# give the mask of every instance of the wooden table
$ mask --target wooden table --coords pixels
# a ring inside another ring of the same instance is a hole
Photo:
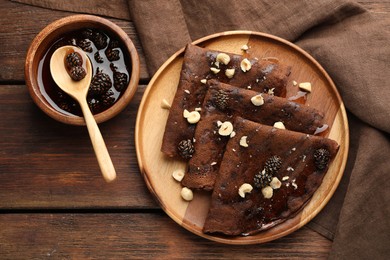
[[[108,259],[159,258],[271,258],[326,258],[333,243],[305,226],[291,235],[266,244],[246,246],[231,246],[215,243],[196,236],[180,227],[163,212],[149,192],[138,169],[134,143],[134,129],[138,106],[151,75],[147,73],[143,52],[133,24],[129,21],[110,19],[124,29],[135,43],[141,58],[141,79],[135,98],[127,108],[115,118],[100,125],[119,178],[114,183],[106,184],[101,176],[90,142],[86,128],[61,124],[46,116],[33,102],[28,93],[24,79],[24,59],[29,44],[38,32],[49,23],[70,13],[25,5],[3,0],[0,4],[0,93],[0,253],[0,259],[40,259],[52,257],[77,259],[96,258]],[[362,0],[361,3],[373,12],[384,16],[390,14],[390,3],[385,0]],[[122,8],[127,8],[125,0]]]

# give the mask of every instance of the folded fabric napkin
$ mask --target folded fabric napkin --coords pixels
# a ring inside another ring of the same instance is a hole
[[[229,30],[250,30],[273,34],[295,43],[313,56],[325,69],[333,79],[344,101],[348,111],[350,134],[350,150],[345,173],[337,190],[328,204],[308,226],[334,241],[330,255],[330,259],[383,259],[390,256],[390,130],[390,44],[390,17],[379,19],[356,3],[342,0],[262,1],[249,0],[231,1],[205,0],[173,0],[169,1],[149,0],[142,1],[128,0],[128,10],[116,7],[121,6],[125,0],[107,1],[72,1],[73,8],[69,8],[69,1],[53,1],[16,0],[16,1],[57,9],[92,13],[125,19],[128,19],[127,10],[135,25],[145,53],[149,71],[152,75],[166,59],[186,44],[206,35]]]

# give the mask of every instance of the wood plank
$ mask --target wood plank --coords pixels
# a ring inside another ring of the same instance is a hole
[[[0,10],[4,11],[0,17],[0,45],[2,49],[0,53],[0,81],[24,81],[24,66],[25,58],[29,45],[37,34],[48,24],[58,19],[74,14],[75,13],[52,10],[13,2],[7,1],[0,1]],[[140,57],[141,66],[140,71],[140,78],[144,80],[149,78],[142,48],[132,22],[118,19],[106,18],[115,23],[123,29],[129,36],[134,43]]]
[[[281,259],[300,259],[304,258],[317,259],[326,259],[331,246],[331,241],[305,227],[285,237],[266,244],[242,246],[234,246],[215,243],[196,236],[177,225],[166,216],[158,213],[142,214],[118,214],[0,214],[0,227],[1,233],[0,248],[2,259],[39,259],[50,257],[61,259],[137,259],[141,258],[164,259],[190,258],[197,259]]]
[[[116,117],[100,125],[101,131],[117,171],[117,180],[109,184],[105,183],[101,175],[86,128],[62,124],[44,114],[33,102],[29,95],[26,87],[22,85],[9,86],[3,85],[0,89],[0,109],[2,116],[0,123],[0,182],[2,186],[0,190],[0,208],[4,209],[43,208],[94,208],[98,207],[129,208],[156,208],[157,205],[147,189],[139,170],[135,154],[134,135],[135,122],[138,106],[146,86],[140,86],[131,104]]]

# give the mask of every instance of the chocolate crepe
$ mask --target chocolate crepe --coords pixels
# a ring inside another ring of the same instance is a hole
[[[225,136],[221,136],[218,132],[221,122],[233,122],[234,118],[238,116],[260,123],[272,126],[277,122],[282,122],[285,127],[290,130],[309,134],[313,134],[324,125],[323,118],[323,114],[311,107],[306,105],[296,103],[283,98],[250,90],[239,88],[213,80],[210,80],[207,84],[209,88],[202,106],[201,118],[196,127],[195,134],[194,153],[188,163],[188,169],[181,184],[192,189],[199,189],[212,190],[226,145],[228,141],[234,135]],[[261,102],[253,104],[252,97],[260,97]]]
[[[174,157],[183,159],[187,159],[192,155],[190,154],[183,156],[179,148],[181,141],[192,142],[194,135],[196,124],[190,123],[183,116],[184,109],[191,112],[201,107],[208,88],[207,80],[214,79],[243,88],[252,87],[250,88],[262,93],[268,93],[269,91],[278,96],[285,96],[286,90],[287,80],[290,73],[290,67],[278,61],[274,61],[247,56],[216,51],[188,44],[185,50],[183,63],[180,75],[180,80],[170,110],[164,133],[161,151],[170,157]],[[251,65],[250,69],[245,71],[241,67],[241,63],[245,58]],[[229,59],[225,64],[217,58],[219,54],[227,55]],[[234,71],[234,75],[230,77],[226,76],[226,71],[230,69]]]
[[[331,139],[285,130],[278,129],[246,120],[237,116],[233,124],[236,135],[228,141],[213,192],[210,209],[203,228],[205,233],[221,233],[227,235],[249,235],[268,229],[285,221],[301,210],[321,184],[329,165],[337,153],[338,144]],[[240,192],[241,185],[250,185],[251,189],[246,193]],[[247,138],[249,146],[243,146],[240,141],[243,136]]]

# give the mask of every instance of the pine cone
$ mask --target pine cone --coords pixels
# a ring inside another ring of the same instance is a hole
[[[191,158],[193,153],[194,153],[194,147],[191,140],[189,139],[187,140],[183,140],[178,144],[178,148],[179,154],[182,158],[187,159]]]
[[[105,52],[106,56],[109,61],[116,61],[120,59],[119,50],[107,48]]]
[[[118,71],[114,72],[114,86],[116,90],[120,92],[124,89],[125,89],[128,83],[128,78],[126,74],[125,73],[117,72]]]
[[[73,52],[69,54],[68,54],[66,58],[66,64],[68,68],[77,67],[82,66],[83,61],[81,55],[77,52]]]
[[[100,70],[97,67],[97,71],[91,82],[89,90],[91,94],[98,95],[104,94],[106,92],[111,88],[112,84],[111,80],[108,74],[104,73]]]
[[[327,167],[330,160],[330,153],[327,149],[323,148],[319,148],[321,149],[317,149],[314,153],[314,160],[316,168],[320,170],[324,170]]]
[[[72,67],[70,70],[70,76],[73,80],[78,81],[82,80],[86,75],[86,72],[84,68],[80,66],[76,66],[78,67]]]

